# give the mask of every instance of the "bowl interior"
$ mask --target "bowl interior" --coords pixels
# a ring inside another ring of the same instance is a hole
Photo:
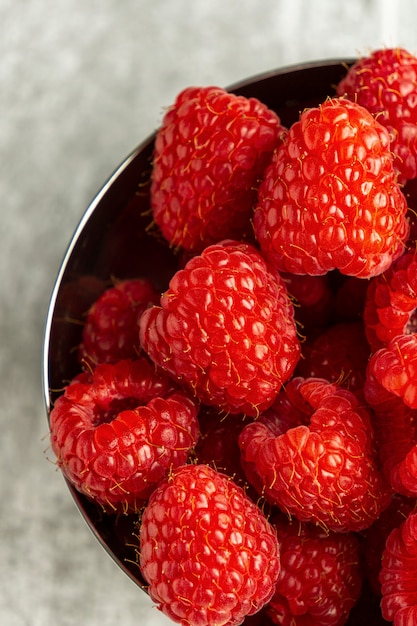
[[[64,386],[80,371],[77,359],[77,347],[81,340],[82,322],[87,310],[100,293],[116,279],[123,279],[141,276],[152,280],[160,291],[164,290],[177,266],[176,254],[149,226],[152,220],[150,213],[149,188],[154,137],[152,136],[134,150],[119,167],[87,209],[73,236],[60,268],[52,295],[46,323],[43,362],[43,381],[45,401],[48,414]],[[322,63],[312,63],[296,67],[291,67],[268,73],[230,87],[229,91],[249,97],[256,97],[278,113],[283,124],[288,126],[297,119],[300,111],[309,106],[315,106],[334,93],[334,88],[354,60],[336,60]],[[132,546],[136,520],[128,516],[117,517],[106,514],[68,484],[75,502],[93,533],[119,565],[141,588],[145,587],[136,560],[136,551]]]

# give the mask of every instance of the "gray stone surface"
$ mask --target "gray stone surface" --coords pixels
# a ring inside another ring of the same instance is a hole
[[[42,626],[163,624],[167,622],[102,549],[81,518],[48,453],[48,433],[41,388],[41,345],[48,300],[61,258],[76,224],[96,191],[126,155],[158,126],[164,106],[169,105],[178,91],[191,84],[214,84],[225,86],[255,74],[293,63],[336,57],[349,57],[382,45],[401,45],[416,53],[417,45],[413,0],[353,0],[341,4],[332,0],[170,0],[37,0],[0,0],[0,266],[1,280],[0,317],[1,342],[0,359],[0,495],[0,623],[5,626]]]

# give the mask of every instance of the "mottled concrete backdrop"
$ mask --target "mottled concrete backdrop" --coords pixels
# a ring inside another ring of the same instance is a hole
[[[0,0],[0,269],[1,275],[0,428],[0,623],[5,626],[130,626],[167,623],[149,601],[110,559],[84,524],[61,478],[47,458],[47,427],[41,388],[41,346],[47,303],[60,261],[75,226],[92,197],[122,159],[158,126],[164,106],[169,105],[178,91],[189,84],[216,84],[224,87],[249,76],[289,64],[333,57],[350,57],[383,45],[400,45],[417,52],[414,0],[352,0],[342,3],[331,0],[63,0]]]

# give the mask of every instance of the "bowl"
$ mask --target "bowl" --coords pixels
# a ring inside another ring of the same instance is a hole
[[[81,339],[83,314],[114,277],[123,279],[141,276],[152,280],[159,290],[164,291],[176,266],[175,254],[165,242],[149,233],[150,213],[149,186],[155,135],[151,135],[128,156],[104,185],[86,210],[71,239],[58,273],[51,297],[46,321],[43,354],[43,387],[47,416],[66,384],[79,372],[76,349]],[[283,124],[288,126],[295,121],[304,108],[317,105],[330,95],[353,61],[340,59],[288,67],[260,75],[230,87],[229,91],[249,97],[256,97],[278,113]],[[67,482],[69,491],[86,522],[98,540],[125,573],[145,591],[145,584],[136,561],[136,552],[132,544],[132,535],[135,531],[135,519],[130,516],[119,516],[104,514],[101,508],[79,493]]]

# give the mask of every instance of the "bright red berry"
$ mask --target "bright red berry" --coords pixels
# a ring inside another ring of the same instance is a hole
[[[190,465],[175,469],[166,480],[162,481],[151,497],[142,515],[140,529],[140,563],[142,574],[149,584],[148,591],[153,600],[163,612],[175,621],[188,626],[238,625],[249,615],[256,613],[269,601],[274,591],[280,568],[278,540],[275,532],[260,510],[230,478],[205,465]]]
[[[139,331],[139,319],[144,310],[159,300],[159,294],[149,280],[138,278],[118,282],[104,291],[95,301],[88,311],[82,334],[82,342],[79,348],[79,360],[84,368],[93,368],[99,363],[113,363],[119,360],[139,357],[140,352]]]
[[[407,204],[396,178],[387,130],[363,107],[344,99],[331,98],[318,107],[305,110],[291,127],[283,142],[276,150],[259,189],[259,195],[254,217],[254,229],[262,251],[271,264],[281,271],[299,274],[320,275],[337,268],[343,274],[366,278],[382,273],[403,251],[409,228],[406,218]]]
[[[293,317],[293,308],[288,296],[284,282],[270,273],[263,259],[255,248],[248,244],[229,241],[206,248],[201,254],[190,259],[182,270],[175,273],[168,289],[161,297],[161,306],[150,307],[141,317],[140,342],[154,362],[186,386],[205,404],[217,407],[225,412],[245,414],[255,416],[272,404],[281,387],[290,377],[298,360],[300,349]]]
[[[274,595],[268,605],[266,611],[276,625],[283,626],[312,626],[316,624],[323,626],[341,626],[345,624],[352,608],[358,600],[362,584],[362,575],[358,537],[353,533],[341,533],[327,532],[316,526],[287,519],[282,516],[274,516],[271,521],[276,529],[280,548],[281,570]]]
[[[401,48],[386,48],[373,51],[370,55],[361,57],[348,71],[337,87],[337,95],[345,96],[366,108],[386,127],[390,134],[391,146],[395,156],[395,165],[403,182],[408,179],[414,179],[417,175],[417,58],[406,50]]]
[[[392,530],[388,537],[382,559],[382,567],[380,575],[380,579],[382,594],[381,606],[383,617],[397,626],[412,626],[417,623],[417,593],[416,589],[417,567],[417,513],[411,512],[399,527]]]
[[[417,410],[406,405],[400,396],[389,391],[380,380],[384,372],[378,371],[379,359],[371,357],[367,371],[364,387],[364,395],[367,402],[373,409],[374,417],[373,421],[378,443],[379,453],[384,472],[394,490],[404,495],[417,497]],[[395,379],[395,372],[392,373]]]
[[[378,383],[388,392],[402,399],[405,405],[413,409],[417,409],[417,334],[401,335],[393,338],[385,347],[381,348],[370,357],[367,375],[368,378],[375,378]]]
[[[410,498],[398,493],[393,493],[389,507],[383,511],[378,519],[367,529],[362,534],[361,548],[363,556],[365,574],[372,590],[377,596],[381,596],[381,586],[379,581],[379,577],[382,565],[382,557],[386,542],[389,535],[393,529],[398,527],[416,507],[417,501],[415,498]]]
[[[173,467],[185,463],[198,437],[197,408],[195,401],[184,392],[178,390],[169,378],[156,371],[145,357],[133,361],[125,360],[112,364],[102,364],[97,366],[92,374],[82,374],[70,383],[56,402],[50,414],[51,444],[61,470],[75,488],[110,512],[137,510],[159,482]]]
[[[172,245],[199,252],[206,246],[227,238],[238,239],[252,237],[251,218],[259,181],[284,130],[277,115],[258,100],[229,93],[218,87],[189,87],[181,92],[166,113],[156,139],[152,173],[151,202],[154,219],[165,237]]]
[[[413,334],[417,329],[417,251],[411,251],[404,254],[384,273],[370,281],[367,291],[364,310],[364,316],[365,328],[368,341],[373,352],[385,346],[395,337],[406,334]]]
[[[310,521],[334,531],[361,530],[371,525],[389,503],[389,489],[378,465],[370,413],[361,401],[351,392],[327,381],[320,379],[293,378],[286,386],[283,395],[291,388],[291,397],[297,397],[292,415],[285,411],[284,420],[286,427],[291,419],[294,425],[284,430],[280,425],[280,408],[278,404],[275,418],[271,408],[265,418],[261,417],[244,428],[239,438],[239,443],[242,453],[242,463],[249,481],[258,489],[262,485],[261,493],[270,502],[301,521]]]

